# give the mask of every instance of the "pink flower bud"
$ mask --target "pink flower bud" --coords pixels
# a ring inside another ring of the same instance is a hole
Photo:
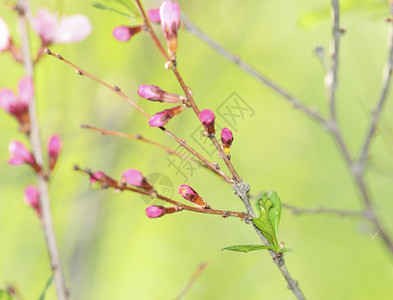
[[[115,180],[108,176],[104,173],[100,171],[93,173],[90,176],[90,180],[91,188],[94,189],[104,189],[109,187],[113,187],[115,188],[117,187],[117,183]]]
[[[39,201],[40,197],[40,193],[37,187],[33,185],[30,185],[26,187],[24,193],[24,199],[25,203],[35,209],[36,212],[39,217],[41,217],[41,211]]]
[[[34,88],[33,84],[32,79],[28,77],[23,77],[19,82],[19,96],[15,95],[12,90],[8,89],[4,89],[0,90],[0,107],[10,114],[16,118],[21,126],[26,128],[25,132],[29,132],[30,122],[28,111],[29,109],[29,105],[33,98],[34,92]]]
[[[231,150],[229,150],[232,144],[233,140],[233,136],[231,131],[227,128],[223,128],[221,132],[221,140],[223,147],[224,153],[227,155],[229,155],[230,151]]]
[[[196,191],[189,186],[187,185],[181,185],[178,189],[178,193],[185,199],[192,202],[197,205],[201,207],[208,207],[207,203],[202,199]]]
[[[122,177],[125,182],[133,186],[141,188],[147,190],[153,190],[153,188],[148,182],[148,181],[139,170],[133,169],[129,168],[131,169],[128,169],[122,173]]]
[[[0,53],[5,51],[9,50],[10,44],[11,44],[11,40],[9,30],[7,25],[3,19],[1,17],[0,20]]]
[[[166,212],[166,211],[165,207],[161,206],[157,206],[153,205],[146,208],[146,215],[150,218],[157,218],[163,216]]]
[[[209,136],[215,133],[214,123],[215,121],[215,117],[214,113],[210,110],[209,109],[205,109],[200,112],[199,117],[200,120],[206,129]]]
[[[116,40],[117,39],[119,41],[125,42],[130,40],[132,36],[141,31],[142,30],[142,26],[140,24],[139,26],[131,27],[123,26],[119,26],[114,29],[112,33]]]
[[[84,39],[90,34],[92,26],[90,22],[86,16],[82,15],[74,15],[67,17],[63,17],[58,21],[58,14],[53,14],[46,10],[40,9],[36,12],[36,17],[32,19],[32,26],[42,40],[42,43],[46,46],[50,44],[57,43],[70,43],[82,41]]]
[[[160,9],[158,8],[154,9],[149,9],[147,12],[148,17],[151,22],[154,23],[159,23],[161,22],[160,15]]]
[[[12,157],[8,160],[9,164],[16,166],[17,165],[28,164],[32,166],[35,166],[36,164],[35,160],[33,156],[30,152],[21,142],[15,140],[10,142],[9,147],[9,151]]]
[[[156,86],[152,85],[140,85],[138,89],[138,92],[139,96],[148,100],[153,101],[163,102],[170,103],[179,103],[183,102],[183,98],[181,96],[174,94],[168,93],[164,91],[160,88]]]
[[[161,4],[159,13],[160,13],[161,26],[163,31],[164,35],[168,42],[168,49],[171,55],[175,55],[177,48],[177,32],[180,26],[180,10],[179,6],[177,2],[173,2],[169,0],[166,0]]]
[[[48,143],[49,164],[49,169],[52,171],[56,163],[57,159],[58,156],[62,146],[62,142],[59,136],[55,135],[52,135]]]
[[[168,121],[176,115],[182,112],[186,107],[187,106],[182,105],[169,109],[167,109],[152,116],[148,121],[149,125],[152,127],[161,127],[165,125]]]

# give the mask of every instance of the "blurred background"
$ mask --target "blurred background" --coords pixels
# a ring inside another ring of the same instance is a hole
[[[64,147],[50,185],[52,214],[63,263],[73,299],[175,299],[202,262],[209,264],[183,299],[292,299],[285,282],[267,252],[258,251],[247,254],[221,251],[223,247],[239,244],[259,244],[258,237],[250,227],[236,219],[182,212],[156,219],[148,219],[144,211],[149,201],[136,194],[90,190],[87,177],[72,170],[74,164],[105,172],[117,179],[126,168],[135,168],[150,176],[176,200],[182,200],[175,190],[182,183],[190,184],[213,208],[243,211],[244,207],[228,185],[205,169],[190,170],[184,167],[180,171],[169,161],[173,158],[161,150],[139,142],[99,134],[79,128],[80,123],[146,136],[176,149],[176,143],[159,130],[147,126],[146,120],[121,98],[87,78],[76,76],[73,69],[51,57],[44,57],[35,70],[36,97],[44,144],[53,132],[62,136]],[[228,61],[186,30],[179,32],[178,67],[201,109],[210,108],[216,112],[218,125],[233,129],[235,139],[231,149],[232,160],[240,175],[250,185],[252,195],[271,189],[276,190],[284,203],[305,207],[322,206],[354,210],[362,208],[359,194],[336,146],[326,131],[272,91]],[[296,0],[190,1],[178,0],[183,13],[216,41],[276,81],[323,115],[327,115],[327,104],[324,86],[324,69],[312,50],[319,44],[328,50],[330,37],[329,1]],[[287,266],[308,299],[393,299],[393,277],[392,258],[369,224],[359,219],[322,215],[295,215],[284,209],[278,238],[294,251],[286,255]],[[60,0],[35,1],[31,3],[33,12],[40,7],[66,14],[86,13],[93,24],[93,31],[86,40],[78,44],[54,45],[51,49],[107,82],[118,86],[151,115],[168,107],[164,104],[152,103],[139,98],[136,92],[139,84],[153,84],[173,93],[182,93],[173,75],[163,68],[164,61],[146,33],[138,34],[127,43],[118,42],[111,36],[114,26],[132,24],[128,19],[117,14],[92,8],[92,1]],[[343,1],[341,23],[346,32],[342,39],[338,93],[338,119],[352,155],[357,155],[370,119],[370,113],[379,96],[382,69],[387,57],[388,2],[379,0]],[[0,288],[13,283],[26,299],[38,299],[51,273],[43,236],[36,214],[23,201],[24,186],[35,183],[35,178],[28,166],[14,167],[8,165],[8,143],[14,139],[26,140],[17,130],[17,123],[1,110],[0,124]],[[367,179],[378,213],[389,232],[393,235],[393,205],[391,188],[393,183],[393,138],[392,101],[388,101],[378,128],[378,135],[372,144]],[[213,161],[220,161],[199,136],[199,122],[189,109],[168,123],[167,127]],[[0,56],[0,87],[17,88],[17,82],[24,73],[22,66],[15,64],[7,53]],[[0,15],[7,22],[16,42],[18,31],[16,16],[1,1]],[[248,109],[235,121],[224,114],[233,99]],[[158,7],[162,1],[143,1],[146,8]],[[55,290],[52,284],[45,299],[55,299]],[[32,48],[37,51],[39,39],[32,33]]]

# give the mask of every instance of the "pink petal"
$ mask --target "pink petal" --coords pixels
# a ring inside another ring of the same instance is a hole
[[[67,17],[62,17],[56,29],[55,35],[53,41],[55,43],[69,43],[82,41],[84,39],[89,35],[92,29],[92,26],[88,18],[84,15],[78,14],[79,15],[74,15]]]
[[[165,207],[159,206],[154,206],[154,205],[146,208],[146,215],[150,218],[156,218],[160,217],[164,215],[166,211]]]
[[[62,146],[62,142],[60,137],[57,135],[52,135],[48,143],[48,152],[50,157],[56,159],[58,156]]]
[[[48,44],[52,43],[53,39],[55,38],[56,28],[57,18],[58,20],[57,14],[53,14],[48,11],[43,9],[39,9],[36,13],[36,17],[32,19],[32,26],[33,28],[40,37],[42,39],[43,43]]]
[[[122,176],[127,183],[133,186],[138,187],[143,187],[145,180],[144,176],[143,175],[139,170],[133,169],[129,168],[131,169],[128,169],[122,173]]]
[[[180,9],[178,4],[179,3],[168,0],[166,1],[165,1],[161,4],[159,14],[160,12],[161,25],[163,32],[167,39],[172,35],[176,36],[178,30],[180,25]]]
[[[129,41],[132,36],[132,32],[131,32],[129,27],[125,26],[119,26],[115,28],[114,29],[112,33],[116,40],[117,39],[119,41],[124,41],[122,42]]]
[[[164,111],[157,113],[154,115],[148,120],[149,126],[154,127],[161,127],[168,123],[168,122],[170,119],[169,114],[169,110],[164,110]]]
[[[11,113],[11,105],[17,101],[15,95],[12,90],[8,89],[2,89],[0,92],[0,107],[9,113]]]
[[[19,95],[20,101],[28,106],[31,102],[33,98],[34,92],[34,85],[32,79],[29,77],[23,77],[19,82]]]
[[[149,18],[151,22],[155,23],[159,23],[161,22],[160,15],[160,9],[158,8],[154,9],[149,9],[147,12],[148,18]]]
[[[26,204],[32,206],[35,210],[39,217],[40,215],[41,217],[41,211],[39,201],[40,197],[40,193],[37,187],[33,185],[30,185],[26,187],[24,193],[24,199]]]
[[[15,140],[10,142],[9,147],[9,151],[11,155],[11,157],[8,162],[12,165],[20,165],[24,163],[27,163],[33,165],[34,163],[34,159],[32,155],[29,150],[25,147],[25,145],[18,141]]]
[[[8,49],[10,45],[10,36],[8,27],[4,20],[1,17],[0,19],[0,53],[4,51],[8,50]]]

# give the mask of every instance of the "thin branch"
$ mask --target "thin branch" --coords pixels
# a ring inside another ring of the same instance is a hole
[[[55,54],[50,51],[47,47],[44,52],[51,56],[55,57],[67,64],[71,66],[75,69],[77,74],[85,76],[93,80],[106,87],[112,91],[120,96],[135,108],[147,118],[149,119],[150,115],[148,114],[134,102],[128,97],[124,94],[118,86],[112,86],[77,66],[64,58],[59,54]],[[192,154],[200,160],[210,169],[220,175],[223,179],[229,183],[231,183],[231,179],[220,169],[217,166],[217,165],[210,162],[195,150],[187,144],[184,140],[179,138],[163,126],[159,128],[172,138],[179,144],[188,150]]]
[[[246,72],[256,78],[269,88],[273,90],[277,93],[282,96],[292,104],[294,108],[298,109],[306,114],[310,117],[315,121],[325,126],[327,125],[327,120],[321,116],[318,112],[312,109],[305,106],[300,100],[296,98],[287,91],[265,75],[254,68],[245,62],[236,55],[230,52],[216,42],[210,37],[193,24],[183,13],[182,20],[186,29],[206,43],[224,57],[237,65]]]
[[[378,121],[385,103],[386,103],[388,93],[391,83],[392,74],[393,66],[393,22],[390,20],[389,41],[389,48],[388,59],[385,65],[382,76],[382,86],[381,93],[379,97],[378,103],[372,115],[371,123],[370,123],[364,143],[362,147],[358,162],[359,166],[363,169],[367,158],[368,158],[370,145],[372,140],[375,135]],[[389,5],[393,6],[392,4]]]
[[[366,218],[366,214],[362,211],[358,211],[348,210],[333,208],[322,207],[308,208],[300,207],[288,204],[282,203],[282,207],[289,209],[294,215],[311,214],[330,214],[335,215],[341,217],[355,217]]]
[[[340,19],[339,0],[331,0],[331,9],[332,31],[332,37],[330,46],[330,50],[331,64],[329,68],[325,79],[325,83],[327,88],[328,98],[330,109],[331,120],[336,120],[336,99],[337,79],[339,59],[340,35],[341,37],[340,23]]]
[[[185,286],[177,297],[176,300],[180,300],[185,296],[192,286],[196,281],[207,266],[208,264],[209,263],[205,262],[199,265],[197,270],[194,273],[189,281]]]
[[[54,278],[58,300],[64,300],[68,299],[68,291],[58,248],[54,231],[50,207],[49,195],[47,178],[41,173],[37,173],[38,186],[40,193],[40,206],[42,214],[42,225],[44,234]],[[29,0],[18,0],[19,16],[19,21],[21,33],[23,60],[26,76],[33,78],[33,63],[30,52],[28,31],[26,15],[29,11]],[[32,147],[35,159],[40,166],[43,166],[43,158],[39,128],[36,112],[36,106],[34,96],[29,107],[29,113],[31,125],[31,130],[29,137]]]
[[[82,172],[88,175],[98,181],[102,183],[103,188],[112,188],[118,191],[123,191],[125,190],[152,197],[153,198],[157,198],[163,201],[171,204],[175,206],[177,211],[190,211],[198,213],[214,215],[218,215],[224,218],[231,217],[236,217],[242,220],[249,220],[249,215],[245,213],[232,211],[212,209],[210,206],[205,207],[185,205],[185,204],[159,194],[155,191],[149,191],[129,186],[112,178],[107,175],[104,177],[103,182],[99,178],[95,178],[94,173],[89,169],[82,169],[75,165],[74,170]]]

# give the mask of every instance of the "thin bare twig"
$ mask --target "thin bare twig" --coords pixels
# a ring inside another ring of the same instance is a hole
[[[327,124],[327,120],[321,116],[318,112],[312,109],[307,107],[298,99],[279,85],[262,73],[258,71],[253,67],[248,64],[244,61],[238,56],[230,52],[220,45],[205,33],[196,26],[182,13],[182,21],[188,31],[196,36],[202,40],[214,49],[224,57],[237,65],[246,72],[256,78],[269,88],[273,90],[277,93],[282,96],[292,104],[294,108],[298,109],[306,114],[314,120],[326,126]]]
[[[348,210],[333,208],[322,207],[308,208],[300,207],[288,204],[282,203],[282,207],[289,209],[294,215],[311,214],[330,214],[335,215],[341,217],[355,217],[366,218],[366,214],[362,211],[358,211]]]
[[[364,143],[362,147],[358,162],[359,168],[363,169],[367,158],[369,154],[369,150],[372,139],[375,135],[378,121],[385,103],[386,103],[387,97],[391,83],[392,74],[393,66],[393,23],[390,21],[389,46],[389,50],[388,59],[385,65],[382,76],[382,87],[377,106],[373,112],[372,117],[367,133]],[[393,6],[392,4],[389,5]]]
[[[40,206],[42,214],[42,225],[45,238],[46,244],[50,258],[50,262],[53,274],[58,300],[64,300],[68,299],[68,291],[58,248],[54,231],[50,206],[47,178],[41,173],[37,173],[38,186],[40,193]],[[29,0],[18,0],[19,20],[21,33],[23,60],[26,76],[33,78],[33,63],[29,46],[29,39],[26,15],[29,11]],[[43,158],[40,133],[37,119],[35,99],[33,98],[29,107],[29,113],[31,125],[31,130],[29,137],[32,147],[35,159],[40,166],[43,166]]]
[[[176,300],[181,300],[186,294],[190,289],[192,286],[196,281],[207,266],[208,264],[209,263],[205,262],[199,265],[197,270],[194,273],[189,281],[185,286],[177,297]]]

